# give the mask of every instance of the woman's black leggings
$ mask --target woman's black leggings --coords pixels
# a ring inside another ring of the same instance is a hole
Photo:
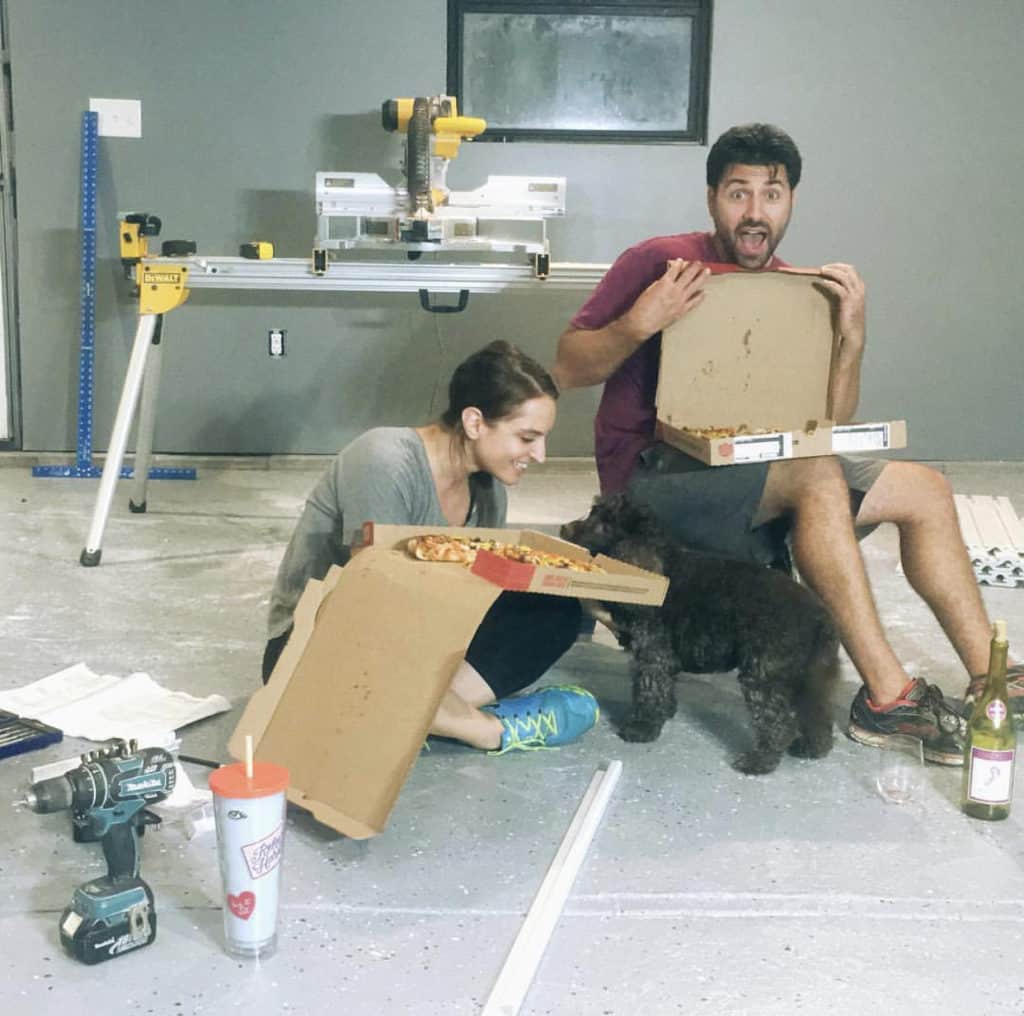
[[[506,697],[534,683],[575,643],[580,628],[581,608],[578,599],[518,592],[502,592],[482,620],[466,653],[466,659],[490,686],[496,698]],[[291,629],[282,635],[268,641],[263,657],[262,678],[266,684],[291,633]]]

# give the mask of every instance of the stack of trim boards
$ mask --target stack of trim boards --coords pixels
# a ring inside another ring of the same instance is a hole
[[[954,495],[961,530],[978,582],[983,585],[1011,587],[1024,585],[1024,529],[1008,498],[977,495]]]

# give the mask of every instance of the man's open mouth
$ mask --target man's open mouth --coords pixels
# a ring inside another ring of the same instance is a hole
[[[757,257],[762,255],[766,252],[768,245],[768,234],[766,230],[758,229],[742,229],[737,232],[736,247],[739,254],[749,257]]]

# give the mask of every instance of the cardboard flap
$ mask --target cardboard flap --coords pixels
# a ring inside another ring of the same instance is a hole
[[[251,697],[236,728],[228,742],[229,755],[238,760],[245,759],[245,738],[252,735],[255,752],[291,675],[312,632],[319,607],[326,593],[335,586],[341,570],[336,566],[331,568],[323,581],[309,580],[295,609],[293,617],[293,632],[280,656],[266,685]]]
[[[317,605],[315,591],[303,597],[304,608],[288,646],[292,669],[276,668],[270,684],[254,697],[230,743],[244,748],[244,733],[259,734],[256,757],[288,767],[292,777],[288,796],[346,835],[361,838],[381,832],[404,781],[421,748],[438,705],[481,620],[500,590],[471,576],[466,569],[431,566],[382,547],[371,547],[354,556],[338,576],[333,588]]]
[[[657,402],[659,419],[676,428],[700,428],[742,426],[782,431],[801,430],[825,423],[830,417],[828,398],[834,343],[832,300],[815,276],[777,272],[737,273],[711,276],[706,283],[704,300],[663,333]]]
[[[316,820],[336,830],[353,839],[366,839],[378,834],[381,829],[359,821],[351,815],[328,806],[290,787],[286,795],[289,801],[309,811]]]

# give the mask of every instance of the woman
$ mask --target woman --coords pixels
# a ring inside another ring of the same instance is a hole
[[[448,408],[438,422],[417,428],[374,428],[343,448],[310,495],[282,561],[271,598],[268,641],[263,662],[263,679],[266,683],[291,631],[294,609],[309,578],[322,578],[332,564],[346,564],[352,543],[367,520],[385,524],[502,527],[506,524],[506,486],[516,485],[531,462],[544,462],[546,437],[555,421],[558,390],[546,370],[512,345],[496,340],[461,363],[451,377]],[[574,599],[504,591],[485,616],[437,711],[429,732],[490,751],[556,746],[574,740],[597,722],[598,706],[590,692],[570,686],[549,687],[527,696],[509,697],[536,681],[573,643],[580,626],[580,603]]]

